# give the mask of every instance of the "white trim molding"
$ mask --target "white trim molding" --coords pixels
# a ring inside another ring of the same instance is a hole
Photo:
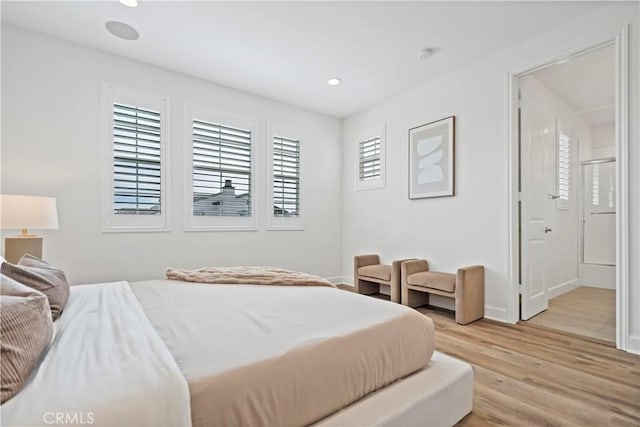
[[[626,351],[631,352],[629,353],[639,354],[640,356],[640,336],[636,335],[630,335],[629,338]]]
[[[342,284],[347,285],[353,287],[355,287],[354,280],[353,276],[341,276]]]
[[[487,305],[485,305],[485,314],[484,318],[493,320],[506,323],[511,323],[508,318],[508,311],[506,308]]]
[[[629,297],[629,272],[630,268],[629,257],[629,175],[628,171],[629,155],[628,131],[629,127],[628,116],[629,103],[628,96],[628,24],[615,36],[616,62],[616,97],[615,101],[616,167],[616,273],[616,348],[627,351],[631,351],[631,340],[629,336],[629,318],[631,314],[631,301]],[[640,351],[636,346],[636,352]]]
[[[549,300],[568,292],[579,287],[577,278],[575,278],[570,280],[556,285],[548,288],[548,292]]]
[[[327,277],[324,279],[335,285],[344,285],[343,277],[341,276],[334,276],[330,277]]]
[[[509,171],[508,224],[509,284],[506,290],[507,300],[507,317],[509,323],[517,323],[520,317],[519,308],[519,232],[518,203],[520,195],[518,185],[519,158],[518,135],[518,81],[519,77],[558,62],[613,44],[616,51],[616,99],[615,103],[616,113],[616,201],[618,208],[616,212],[616,239],[617,244],[616,271],[616,347],[621,350],[635,352],[640,351],[640,343],[633,337],[629,337],[629,323],[631,302],[629,298],[629,188],[629,178],[628,167],[629,157],[628,134],[628,110],[629,106],[628,93],[628,24],[616,33],[559,55],[546,59],[528,67],[508,73],[508,145]]]
[[[102,144],[102,187],[103,191],[101,208],[102,212],[102,231],[106,233],[115,232],[165,232],[170,230],[170,182],[170,161],[169,157],[170,149],[169,129],[170,117],[170,103],[168,98],[156,95],[143,93],[104,81],[101,88],[102,94],[102,127],[101,132]],[[117,102],[160,112],[160,214],[148,215],[138,215],[116,214],[114,210],[114,146],[113,105]]]

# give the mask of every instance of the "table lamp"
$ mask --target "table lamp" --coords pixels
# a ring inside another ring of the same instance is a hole
[[[2,194],[0,198],[0,225],[2,229],[21,229],[21,235],[5,237],[4,258],[11,263],[17,263],[22,256],[27,253],[42,259],[42,237],[28,233],[28,229],[58,229],[58,222],[56,202],[56,198],[25,195],[8,195]]]

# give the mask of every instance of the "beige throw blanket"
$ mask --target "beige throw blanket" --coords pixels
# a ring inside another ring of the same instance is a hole
[[[336,287],[326,280],[316,276],[294,271],[271,267],[243,266],[237,267],[206,267],[194,270],[176,269],[168,268],[166,272],[167,279],[191,282],[217,284],[247,284],[264,285],[287,286],[323,286]]]

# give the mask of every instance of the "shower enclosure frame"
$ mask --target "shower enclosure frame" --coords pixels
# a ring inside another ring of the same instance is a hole
[[[615,156],[610,156],[596,159],[581,161],[578,173],[578,177],[580,185],[580,189],[579,194],[580,200],[579,213],[580,211],[579,222],[580,230],[578,238],[579,250],[579,264],[586,264],[611,267],[617,268],[616,264],[589,263],[585,263],[585,246],[584,242],[585,238],[585,232],[586,216],[585,214],[586,202],[585,198],[587,189],[585,183],[585,166],[598,164],[615,163],[616,159]],[[617,234],[614,229],[614,236],[616,239],[616,250],[617,248]],[[617,210],[617,200],[615,200],[616,206],[616,212]]]

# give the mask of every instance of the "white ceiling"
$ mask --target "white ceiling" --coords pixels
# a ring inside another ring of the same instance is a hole
[[[137,8],[127,8],[114,0],[101,2],[84,1],[68,2],[20,2],[2,1],[2,22],[6,22],[270,98],[338,117],[348,116],[384,99],[512,45],[552,27],[603,6],[603,2],[312,2],[154,2],[142,0]],[[106,32],[104,25],[107,20],[120,20],[133,26],[141,33],[138,41],[121,41]],[[418,51],[429,47],[436,51],[430,60],[420,61]],[[343,79],[341,86],[331,87],[325,83],[333,75]]]
[[[596,125],[608,124],[614,122],[615,116],[614,102],[615,98],[615,52],[613,44],[605,47],[534,72],[533,75],[546,87],[563,100],[576,111],[580,113],[581,117],[591,124]]]

